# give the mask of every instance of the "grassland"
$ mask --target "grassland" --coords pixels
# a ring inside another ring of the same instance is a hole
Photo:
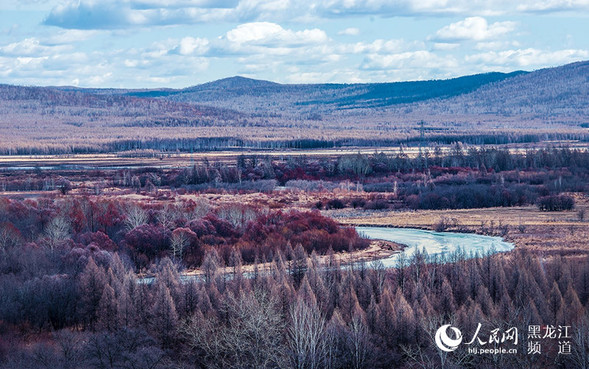
[[[538,210],[537,206],[505,207],[478,209],[434,210],[400,211],[372,211],[332,210],[324,211],[324,214],[335,218],[343,225],[363,225],[418,228],[434,230],[444,225],[444,231],[472,232],[482,234],[502,236],[507,240],[514,243],[519,250],[529,251],[542,256],[566,255],[589,255],[589,225],[587,220],[580,220],[580,214],[589,212],[589,200],[582,196],[576,196],[576,210],[559,212],[547,212]]]

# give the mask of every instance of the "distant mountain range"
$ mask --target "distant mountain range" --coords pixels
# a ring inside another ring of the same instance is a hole
[[[83,136],[89,148],[126,140],[142,142],[165,139],[208,138],[221,137],[249,141],[276,141],[308,139],[337,139],[351,142],[358,137],[380,141],[408,139],[417,135],[417,122],[423,120],[430,136],[506,134],[512,135],[535,134],[562,134],[575,138],[585,137],[589,120],[589,60],[531,72],[488,73],[443,80],[385,83],[349,84],[283,84],[240,77],[232,77],[183,89],[86,89],[71,87],[28,87],[0,85],[0,137],[3,141],[12,136],[25,147],[42,143],[50,147],[80,147]]]

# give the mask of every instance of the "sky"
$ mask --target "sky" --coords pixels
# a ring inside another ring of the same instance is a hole
[[[22,85],[98,87],[103,88],[150,88],[161,87],[182,88],[236,75],[285,83],[347,83],[445,79],[464,75],[496,71],[534,70],[589,59],[589,0],[397,0],[219,0],[0,0],[0,83]]]

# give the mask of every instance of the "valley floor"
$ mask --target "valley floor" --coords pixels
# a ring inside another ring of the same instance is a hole
[[[490,235],[503,236],[506,240],[514,243],[518,249],[528,251],[547,257],[555,255],[571,256],[589,254],[589,227],[586,219],[581,220],[589,211],[589,200],[580,196],[576,198],[576,209],[571,211],[553,212],[541,211],[535,206],[484,208],[480,209],[381,211],[372,211],[348,209],[323,211],[323,214],[334,218],[340,223],[346,225],[360,225],[383,226],[451,231],[468,232]]]

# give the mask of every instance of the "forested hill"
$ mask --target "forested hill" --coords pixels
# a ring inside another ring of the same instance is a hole
[[[124,147],[132,149],[196,150],[195,141],[223,139],[232,145],[220,147],[207,142],[208,149],[228,148],[235,144],[241,147],[303,147],[296,142],[313,141],[309,147],[332,147],[337,143],[344,145],[380,145],[388,143],[410,142],[420,135],[418,123],[425,120],[427,130],[426,139],[437,142],[452,142],[456,140],[478,143],[528,142],[542,140],[587,140],[589,135],[589,60],[531,72],[486,73],[445,80],[358,84],[283,84],[240,77],[232,77],[183,89],[84,89],[73,87],[32,87],[0,85],[0,138],[5,144],[1,152],[55,152],[108,151],[124,142]],[[467,137],[486,137],[483,141]]]
[[[426,116],[448,113],[457,114],[498,114],[502,116],[512,116],[523,115],[525,120],[564,117],[568,120],[583,120],[587,115],[587,97],[589,93],[589,60],[552,68],[548,68],[531,72],[493,73],[479,74],[444,80],[357,84],[283,84],[240,77],[232,77],[179,90],[162,89],[124,92],[129,95],[139,97],[156,97],[179,102],[194,103],[235,110],[246,113],[270,116],[277,114],[297,119],[315,115],[336,113],[340,115],[352,110],[362,109],[365,114],[372,114],[367,109],[386,110],[392,112],[416,111]]]
[[[180,102],[206,104],[214,106],[239,110],[250,113],[269,110],[277,106],[296,112],[312,106],[322,110],[368,108],[379,108],[399,104],[406,104],[436,98],[447,98],[460,95],[474,91],[483,86],[527,73],[519,71],[510,73],[486,73],[444,80],[417,81],[386,83],[349,84],[280,84],[272,82],[241,77],[231,77],[179,90],[155,90],[129,91],[127,95],[139,97],[157,97]]]

